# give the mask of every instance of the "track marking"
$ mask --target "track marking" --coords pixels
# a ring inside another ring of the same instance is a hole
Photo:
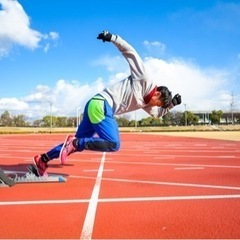
[[[109,198],[103,199],[99,199],[100,204],[101,203],[111,202],[121,202],[146,201],[169,201],[188,200],[198,200],[217,199],[225,199],[240,198],[240,195],[238,194],[234,194],[232,195],[202,195],[194,196],[178,196],[160,197],[148,197],[130,198],[117,198],[107,199]]]
[[[228,186],[214,185],[196,184],[186,183],[168,182],[151,181],[139,180],[123,179],[113,178],[102,178],[103,181],[111,181],[122,182],[131,183],[150,184],[154,185],[173,186],[188,187],[207,188],[218,189],[235,190],[240,190],[240,187]],[[75,178],[90,179],[94,179],[93,177],[81,176],[76,176],[70,175],[70,177]]]
[[[226,156],[220,155],[202,155],[202,153],[198,151],[198,154],[190,155],[178,155],[178,152],[180,151],[176,151],[176,154],[168,155],[163,155],[159,156],[159,154],[153,154],[155,153],[149,154],[151,153],[146,154],[148,158],[149,157],[152,157],[157,159],[160,158],[167,157],[165,158],[171,157],[175,157],[180,158],[184,157],[185,158],[211,158],[209,159],[215,158],[219,159],[220,158],[231,158],[238,159],[240,158],[239,156],[231,155],[224,155]],[[116,153],[117,156],[127,156],[128,158],[132,156],[137,157],[144,157],[144,153],[146,152],[142,152],[142,154],[126,153]],[[172,149],[168,151],[172,151],[170,152],[174,153],[174,149],[173,151]],[[211,150],[210,153],[213,153]],[[217,151],[218,153],[220,152],[218,151]],[[233,153],[233,151],[230,152]],[[182,151],[185,152],[187,151]]]
[[[83,172],[96,172],[100,170],[97,169],[85,169],[87,170],[83,170]],[[106,172],[110,172],[115,170],[113,169],[105,169],[102,171]]]
[[[229,168],[240,169],[240,164],[239,166],[235,165],[216,165],[198,164],[190,164],[168,163],[150,162],[143,162],[137,161],[139,162],[127,161],[111,161],[111,164],[124,164],[141,165],[147,165],[164,166],[174,166],[191,167],[196,167],[213,168]]]
[[[97,206],[101,183],[104,165],[105,160],[106,152],[103,152],[103,153],[97,176],[93,190],[89,204],[86,215],[81,234],[80,239],[91,239],[92,235],[93,228],[95,219]]]
[[[135,202],[162,201],[172,201],[191,200],[195,200],[224,199],[238,199],[240,198],[240,194],[233,194],[229,195],[205,195],[183,196],[177,196],[155,197],[143,197],[121,198],[108,198],[98,199],[97,202],[99,203],[103,203],[124,202]],[[19,205],[34,205],[55,204],[65,204],[90,203],[91,205],[91,200],[85,199],[71,199],[67,200],[51,200],[29,201],[18,201],[0,202],[0,206]],[[92,228],[86,228],[86,235],[83,236],[83,231],[81,237],[83,239],[91,239],[92,232]],[[95,215],[90,217],[94,220],[95,216]],[[93,226],[93,221],[91,221]]]
[[[174,168],[174,170],[202,170],[206,168],[203,167],[184,167],[186,168],[183,167],[181,168]]]

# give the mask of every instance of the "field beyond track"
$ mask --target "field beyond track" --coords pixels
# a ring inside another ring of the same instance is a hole
[[[200,138],[217,139],[227,140],[240,141],[240,125],[218,125],[220,126],[212,125],[207,125],[205,126],[181,126],[159,127],[120,127],[119,130],[122,134],[123,132],[130,133],[140,133],[145,134],[143,133],[154,134],[160,134],[170,136],[196,137]],[[0,134],[36,134],[50,134],[48,133],[55,134],[67,134],[69,133],[74,134],[77,128],[47,128],[25,127],[0,127]]]

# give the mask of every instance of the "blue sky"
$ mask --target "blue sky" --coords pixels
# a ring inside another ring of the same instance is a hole
[[[30,119],[39,118],[49,114],[50,108],[55,116],[75,116],[78,108],[83,108],[88,99],[106,86],[122,79],[129,74],[128,64],[112,43],[104,43],[96,39],[97,35],[103,30],[108,30],[113,33],[121,36],[133,45],[143,59],[150,74],[156,84],[168,86],[173,93],[181,93],[184,103],[175,110],[184,111],[185,105],[189,111],[212,110],[230,110],[230,105],[233,101],[235,110],[240,110],[240,15],[240,1],[190,0],[168,0],[130,1],[122,0],[121,2],[96,0],[82,1],[77,0],[59,1],[0,0],[0,114],[6,110],[14,114],[26,114]]]

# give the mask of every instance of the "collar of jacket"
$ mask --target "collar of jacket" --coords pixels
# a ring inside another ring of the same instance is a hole
[[[148,104],[150,100],[156,91],[157,90],[157,86],[154,86],[156,87],[152,89],[144,98],[145,105],[146,104]]]

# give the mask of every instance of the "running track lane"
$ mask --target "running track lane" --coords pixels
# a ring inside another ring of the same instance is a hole
[[[106,154],[87,151],[70,156],[66,166],[61,166],[57,159],[50,164],[49,172],[67,175],[68,181],[64,183],[30,184],[20,184],[10,188],[0,188],[0,205],[1,223],[0,234],[1,238],[13,238],[35,239],[44,238],[67,239],[114,239],[118,238],[125,239],[136,238],[157,239],[205,238],[218,239],[240,238],[239,224],[240,220],[240,182],[239,178],[240,166],[240,142],[187,138],[178,138],[155,135],[122,134],[122,147],[119,152]],[[25,171],[32,156],[46,150],[65,138],[63,135],[34,135],[0,135],[0,153],[2,157],[0,163],[5,170],[12,170]]]

